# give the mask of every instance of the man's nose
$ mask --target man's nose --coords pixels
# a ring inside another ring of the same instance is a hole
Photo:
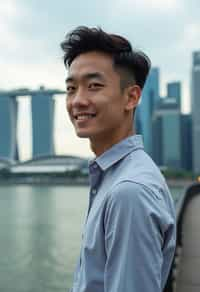
[[[89,102],[88,98],[86,94],[83,90],[79,89],[79,91],[78,89],[72,101],[73,106],[86,106],[90,103]]]

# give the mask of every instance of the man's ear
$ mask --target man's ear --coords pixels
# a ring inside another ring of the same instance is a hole
[[[141,94],[141,90],[140,86],[136,85],[132,85],[127,88],[127,103],[125,107],[125,110],[129,110],[128,111],[132,110],[138,106],[136,105],[138,105]]]

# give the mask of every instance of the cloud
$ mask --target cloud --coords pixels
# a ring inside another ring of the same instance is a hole
[[[11,18],[12,20],[14,16],[15,18],[17,14],[17,9],[16,2],[13,0],[8,0],[6,1],[1,1],[0,3],[0,7],[1,25],[4,25],[7,21],[7,19],[10,23]]]
[[[163,2],[159,0],[116,0],[117,9],[118,8],[126,10],[124,11],[129,11],[134,9],[134,11],[139,11],[145,13],[145,11],[154,10],[156,10],[158,14],[158,12],[163,12],[165,13],[170,10],[177,9],[179,2],[176,0],[166,0]]]
[[[15,46],[16,39],[14,34],[13,33],[13,23],[14,21],[17,17],[17,9],[14,0],[9,0],[7,1],[1,1],[0,4],[0,33],[1,37],[0,39],[1,55],[9,42],[9,44],[11,44],[13,37],[14,39],[13,45]]]

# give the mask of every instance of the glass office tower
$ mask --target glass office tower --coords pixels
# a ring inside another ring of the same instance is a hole
[[[18,111],[17,101],[15,96],[10,96],[8,93],[4,92],[0,92],[0,157],[13,160],[16,160],[18,156],[17,145],[17,137],[16,133],[17,129],[17,109]]]
[[[136,130],[142,134],[143,135],[144,143],[145,150],[151,155],[152,155],[152,116],[155,109],[156,105],[159,100],[159,69],[157,68],[152,68],[150,72],[146,82],[143,90],[140,104],[138,107],[137,111],[136,126]]]
[[[170,98],[175,98],[177,104],[180,110],[181,108],[181,83],[177,81],[178,82],[171,82],[167,84],[167,97]]]
[[[169,168],[180,169],[182,168],[181,142],[181,113],[175,99],[169,98],[162,98],[157,108],[154,113],[153,118],[153,158],[159,166],[165,166]]]
[[[31,105],[32,113],[32,154],[33,158],[38,156],[45,155],[54,155],[54,143],[53,139],[54,121],[54,102],[51,91],[50,93],[42,88],[41,89],[32,93]]]
[[[193,169],[194,173],[200,174],[200,156],[199,152],[200,146],[200,51],[197,51],[193,53],[192,74],[191,86],[192,96],[192,134],[193,154]]]
[[[182,152],[181,150],[182,156],[182,168],[186,170],[192,171],[192,123],[191,114],[182,114],[181,117],[181,140]]]

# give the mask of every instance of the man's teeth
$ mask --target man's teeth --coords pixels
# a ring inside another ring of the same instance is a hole
[[[92,114],[82,114],[84,115],[80,115],[76,116],[76,119],[79,120],[84,120],[90,118],[92,118],[96,115]]]

